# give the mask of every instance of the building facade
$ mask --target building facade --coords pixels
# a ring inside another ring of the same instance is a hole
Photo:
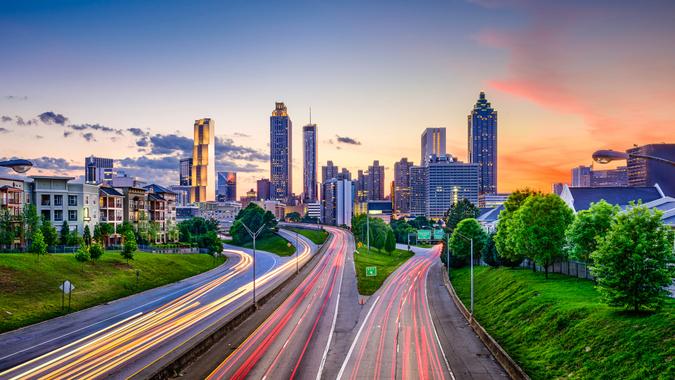
[[[394,212],[400,214],[408,214],[410,211],[410,195],[411,191],[410,186],[410,168],[415,164],[406,158],[403,158],[394,164],[394,182],[392,195]]]
[[[334,165],[333,161],[328,160],[326,166],[322,166],[322,173],[321,182],[324,183],[331,179],[336,178],[337,178],[339,170],[338,166]]]
[[[368,197],[367,200],[385,200],[385,170],[384,166],[380,165],[378,160],[375,160],[372,165],[368,167],[367,184]]]
[[[635,156],[650,156],[675,161],[675,144],[662,144],[651,144],[635,147],[627,150],[628,155],[633,155],[627,159],[627,166],[628,182],[630,186],[653,186],[657,183],[666,195],[675,196],[675,167],[667,163],[652,159],[641,158]]]
[[[351,226],[352,210],[354,201],[352,192],[353,186],[351,181],[345,179],[341,180],[334,178],[323,184],[324,202],[322,220],[323,223],[337,226],[344,225]]]
[[[356,201],[360,203],[367,202],[369,198],[368,179],[368,175],[362,170],[357,170],[357,177],[355,186],[356,194]]]
[[[224,172],[217,172],[217,182],[216,197],[217,201],[222,202],[231,202],[236,201],[237,197],[237,172],[226,171]]]
[[[449,157],[441,156],[433,159],[428,162],[425,172],[426,186],[426,217],[435,219],[444,217],[451,205],[456,203],[462,199],[467,199],[478,207],[479,183],[479,164],[475,163],[465,163],[454,161]]]
[[[288,114],[287,108],[283,102],[277,102],[270,118],[270,193],[270,198],[286,202],[292,191],[292,123]]]
[[[581,165],[572,169],[571,174],[572,178],[571,185],[573,187],[591,187],[591,175],[592,167],[586,166]]]
[[[193,157],[186,158],[180,159],[179,164],[179,186],[192,186],[192,175]]]
[[[97,157],[93,156],[85,157],[85,182],[91,184],[109,184],[112,182],[113,172],[113,159]]]
[[[106,245],[122,243],[121,235],[117,232],[124,219],[124,209],[123,205],[124,199],[124,195],[115,188],[107,186],[101,186],[99,193],[99,204],[100,222],[113,225],[114,229],[114,233],[108,237]]]
[[[91,233],[93,233],[95,225],[99,223],[99,185],[76,183],[69,183],[74,177],[48,176],[30,176],[34,180],[30,185],[30,193],[39,215],[48,220],[59,230],[65,221],[71,231],[76,231],[81,235],[84,231],[85,227],[89,227]]]
[[[421,135],[421,165],[425,165],[432,156],[436,156],[437,157],[446,155],[446,128],[426,128]]]
[[[426,215],[426,169],[422,166],[412,166],[410,169],[410,204],[409,213],[411,217],[424,216]]]
[[[0,178],[0,214],[5,214],[15,228],[15,238],[12,245],[22,245],[23,243],[21,234],[19,233],[22,223],[22,214],[27,195],[25,191],[24,181],[19,179],[5,178]],[[27,199],[30,199],[29,194]]]
[[[195,120],[194,127],[193,163],[191,177],[191,192],[190,197],[192,202],[215,201],[216,174],[215,165],[215,123],[213,119],[207,118]]]
[[[497,134],[498,128],[497,111],[493,109],[487,100],[484,92],[480,92],[479,98],[468,116],[468,147],[469,163],[475,163],[479,165],[479,192],[491,194],[497,193],[497,163],[498,143]]]
[[[164,244],[178,240],[177,228],[176,201],[176,194],[164,187],[154,184],[143,187],[147,195],[147,210],[150,222],[156,224],[158,232],[154,242]]]
[[[571,172],[572,178],[571,187],[623,187],[628,186],[628,177],[627,168],[624,166],[614,169],[602,170],[596,170],[591,166],[585,166],[581,165],[572,169]]]
[[[269,179],[264,178],[262,179],[257,180],[257,189],[256,193],[257,199],[255,200],[269,200],[271,195],[271,184]]]
[[[168,188],[176,194],[176,202],[177,206],[186,206],[190,204],[190,186],[173,185]]]
[[[317,174],[317,157],[318,153],[317,142],[317,124],[309,124],[303,127],[303,203],[311,203],[316,202],[318,198],[317,190],[317,183],[318,179]]]
[[[237,215],[242,210],[242,203],[228,201],[226,202],[207,202],[199,204],[199,211],[198,215],[206,219],[212,219],[218,221],[218,226],[221,231],[229,231]]]

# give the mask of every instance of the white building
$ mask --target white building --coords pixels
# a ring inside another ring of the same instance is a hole
[[[345,179],[338,179],[334,178],[324,183],[323,191],[324,197],[324,206],[322,218],[322,222],[326,224],[351,226],[351,221],[353,213],[353,188],[352,181]]]
[[[236,217],[242,208],[241,203],[232,201],[226,202],[202,202],[198,204],[199,209],[198,216],[207,219],[212,219],[218,221],[219,227],[228,231],[232,225]]]

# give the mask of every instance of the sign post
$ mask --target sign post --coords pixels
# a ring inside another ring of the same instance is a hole
[[[373,277],[377,276],[377,267],[375,266],[368,266],[370,267],[366,267],[366,277]]]
[[[68,309],[66,310],[70,311],[71,303],[71,294],[75,287],[74,286],[70,281],[66,280],[58,287],[62,290],[62,309],[63,311],[65,300],[65,294],[68,294]]]

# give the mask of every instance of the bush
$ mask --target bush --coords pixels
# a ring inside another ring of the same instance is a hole
[[[103,254],[104,250],[101,244],[97,243],[93,243],[89,249],[89,254],[92,260],[96,260],[100,258]]]
[[[86,246],[83,243],[83,245],[79,247],[77,251],[75,252],[74,256],[77,261],[83,263],[89,260],[90,258],[90,254]]]
[[[123,249],[121,253],[122,257],[126,259],[128,265],[129,260],[133,260],[134,254],[137,249],[137,245],[134,232],[133,231],[127,230],[125,234],[124,239]]]
[[[460,221],[451,235],[449,243],[451,251],[451,267],[458,268],[466,265],[469,263],[471,255],[471,238],[473,241],[473,250],[474,258],[478,258],[488,237],[476,219],[471,218]]]

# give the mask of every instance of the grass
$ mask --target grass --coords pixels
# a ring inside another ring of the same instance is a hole
[[[276,254],[280,256],[290,256],[294,254],[295,250],[294,245],[288,246],[289,242],[285,239],[279,235],[274,234],[265,237],[262,239],[256,240],[256,249],[269,252]],[[252,248],[253,245],[251,241],[239,246],[246,248]],[[230,239],[229,241],[225,241],[225,243],[235,245]]]
[[[175,282],[211,269],[223,263],[225,259],[221,258],[214,260],[211,256],[204,254],[156,254],[137,252],[134,259],[128,265],[118,252],[107,252],[96,262],[78,263],[72,254],[56,254],[43,256],[38,263],[34,254],[0,254],[0,333],[65,314],[61,309],[61,292],[58,287],[66,279],[72,282],[75,288],[71,300],[71,311],[76,311],[133,294],[148,289]],[[136,270],[141,272],[136,286]]]
[[[486,329],[523,368],[534,379],[572,378],[577,379],[675,379],[675,300],[669,299],[659,313],[638,315],[605,305],[591,282],[556,274],[549,274],[549,280],[545,280],[543,273],[534,273],[525,269],[497,269],[481,267],[475,270],[475,316]],[[469,270],[465,268],[453,271],[453,285],[463,302],[468,305],[470,297]]]
[[[299,233],[309,239],[314,243],[319,245],[324,243],[328,237],[328,232],[324,230],[307,229],[299,228],[288,228],[288,230]]]
[[[413,255],[412,253],[406,250],[397,249],[388,255],[385,251],[380,252],[375,249],[371,249],[370,254],[365,246],[358,249],[359,254],[354,254],[354,260],[357,277],[357,282],[358,290],[361,295],[371,295],[379,289],[388,276]],[[371,277],[367,277],[365,272],[368,266],[377,266],[377,276]]]

